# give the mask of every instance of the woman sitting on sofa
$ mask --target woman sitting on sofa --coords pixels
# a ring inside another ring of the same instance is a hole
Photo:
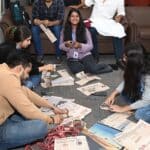
[[[28,27],[22,25],[17,27],[16,26],[12,26],[7,29],[6,32],[6,36],[8,41],[7,45],[11,48],[8,48],[2,51],[0,51],[0,53],[3,57],[2,56],[3,60],[0,60],[2,62],[6,62],[7,57],[8,55],[12,50],[13,49],[17,49],[18,52],[22,51],[26,51],[24,52],[28,53],[29,57],[31,57],[32,64],[32,71],[31,71],[29,79],[28,79],[23,83],[29,88],[34,88],[38,86],[41,80],[41,72],[46,71],[53,71],[54,67],[53,65],[49,64],[45,65],[41,63],[37,62],[35,58],[30,56],[31,55],[27,49],[31,43],[31,32],[29,28],[28,30]]]
[[[98,74],[103,73],[110,72],[112,71],[111,67],[105,64],[96,64],[92,55],[91,56],[91,51],[93,47],[92,41],[90,33],[83,23],[82,17],[78,9],[71,9],[68,15],[67,20],[66,22],[60,38],[60,49],[66,51],[67,55],[67,62],[70,69],[73,74],[83,71],[86,73]]]

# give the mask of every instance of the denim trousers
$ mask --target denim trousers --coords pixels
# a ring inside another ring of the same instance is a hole
[[[150,105],[146,106],[141,108],[139,108],[135,110],[135,114],[134,114],[136,119],[139,120],[141,119],[149,123],[150,123]],[[121,95],[123,98],[127,103],[128,104],[130,105],[131,104],[135,101],[131,99],[129,97],[123,93],[121,93]]]
[[[23,146],[26,144],[28,144],[37,140],[42,139],[47,135],[48,131],[48,123],[47,125],[44,121],[38,120],[28,120],[24,118],[18,114],[13,114],[11,117],[7,118],[7,120],[1,125],[0,126],[0,150],[4,150],[18,147]]]
[[[113,43],[113,47],[115,55],[116,61],[120,61],[118,60],[121,59],[123,55],[123,51],[124,49],[123,44],[123,40],[122,38],[112,37]],[[93,45],[93,47],[92,51],[91,51],[94,58],[99,57],[99,51],[101,50],[98,50],[98,38],[97,40],[98,33],[96,29],[97,28],[91,27],[90,26],[89,30],[91,34]]]
[[[137,109],[135,113],[135,118],[138,120],[142,119],[143,120],[149,123],[150,123],[150,105],[146,106],[142,108]]]
[[[41,81],[41,74],[37,74],[39,75],[33,75],[29,76],[29,78],[27,80],[23,81],[23,84],[30,89],[33,89],[37,87],[37,85],[38,87]]]
[[[43,56],[43,51],[44,51],[42,47],[41,39],[40,35],[41,29],[39,26],[34,25],[33,27],[32,25],[32,32],[33,40],[35,51],[38,56]],[[57,39],[57,41],[53,44],[55,44],[56,54],[57,57],[61,57],[61,50],[59,48],[60,35],[62,27],[61,25],[56,25],[48,28],[53,32]]]

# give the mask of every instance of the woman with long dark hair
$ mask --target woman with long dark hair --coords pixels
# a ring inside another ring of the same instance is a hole
[[[31,59],[32,63],[32,69],[30,73],[29,79],[27,79],[24,83],[27,87],[32,88],[34,88],[38,86],[41,80],[41,72],[46,71],[53,71],[54,67],[54,66],[50,64],[44,65],[43,63],[39,62],[32,56],[31,55],[27,48],[30,46],[31,42],[32,34],[29,28],[23,25],[17,27],[15,26],[11,26],[6,29],[6,35],[7,39],[6,48],[0,50],[0,62],[2,63],[6,62],[7,58],[7,57],[12,51],[17,50],[19,52],[26,52]]]
[[[93,46],[90,33],[83,23],[82,17],[78,9],[71,9],[69,13],[63,30],[61,35],[60,42],[60,49],[66,51],[68,60],[67,62],[70,69],[73,74],[75,74],[82,71],[94,74],[98,74],[102,73],[111,72],[112,70],[110,66],[103,64],[96,64],[92,55],[91,56],[91,51],[93,47]]]
[[[135,113],[135,117],[138,119],[142,119],[148,122],[150,122],[150,113],[145,112],[149,111],[150,112],[150,66],[149,68],[150,63],[150,59],[146,58],[145,59],[144,51],[143,47],[139,44],[133,43],[126,47],[124,59],[126,63],[126,65],[124,73],[124,80],[116,89],[106,100],[105,103],[109,106],[111,111],[116,112],[124,112],[132,110],[136,110]],[[125,106],[121,106],[117,105],[114,104],[116,96],[120,94],[122,94],[122,95],[129,104]]]

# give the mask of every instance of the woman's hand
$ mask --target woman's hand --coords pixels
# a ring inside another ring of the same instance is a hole
[[[71,41],[66,41],[64,42],[66,47],[68,48],[72,48],[73,44],[73,42]]]
[[[110,95],[105,101],[104,103],[109,106],[113,104],[115,101],[115,96],[114,95]]]
[[[113,105],[108,106],[110,107],[110,111],[115,112],[121,113],[131,111],[133,109],[128,105],[125,106]]]
[[[73,43],[73,47],[76,49],[83,47],[81,45],[81,43],[80,43],[76,41],[76,42]]]

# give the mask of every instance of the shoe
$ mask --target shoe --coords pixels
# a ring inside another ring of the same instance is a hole
[[[122,70],[126,69],[125,68],[125,64],[123,60],[122,59],[116,62],[116,63],[118,67]]]
[[[61,64],[62,60],[61,57],[57,56],[56,59],[56,64]]]
[[[42,56],[37,56],[37,62],[43,64],[44,64],[44,57]]]
[[[113,70],[118,70],[118,65],[116,64],[109,64],[109,67],[110,65]]]

